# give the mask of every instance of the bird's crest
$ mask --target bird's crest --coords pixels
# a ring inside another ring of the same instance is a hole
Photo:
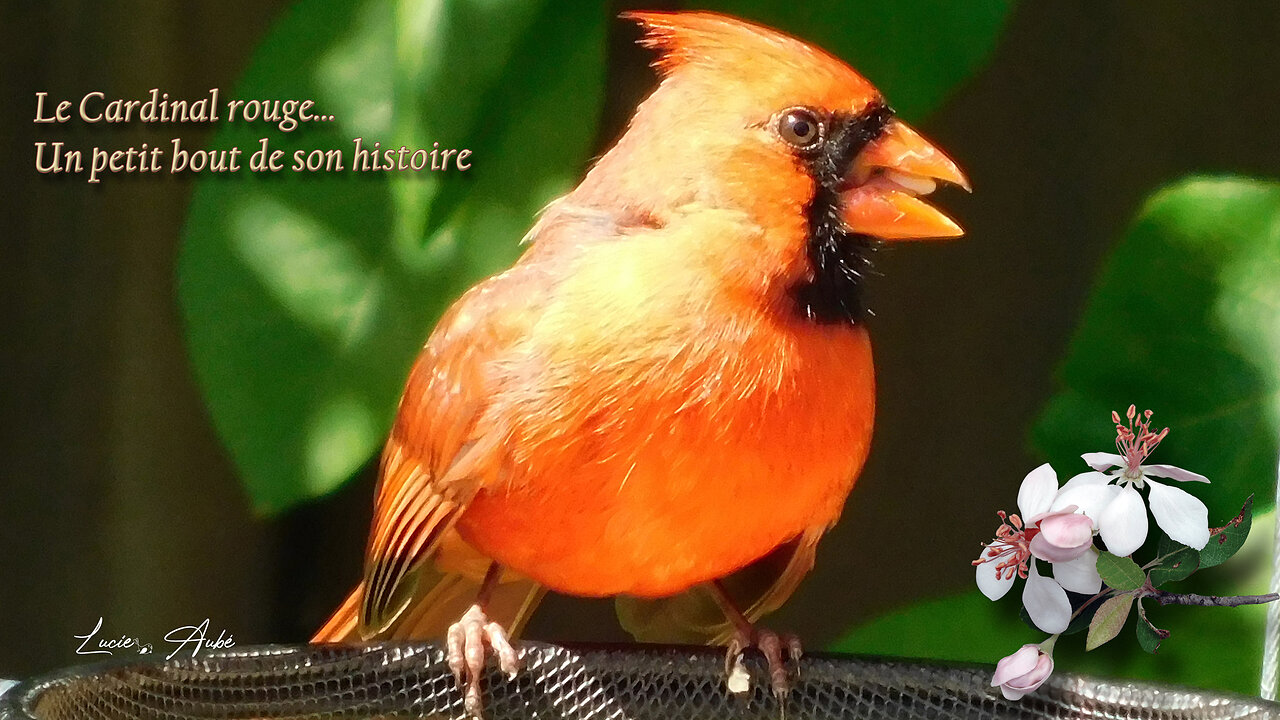
[[[813,49],[796,39],[771,29],[734,18],[710,12],[630,12],[622,14],[623,18],[637,21],[646,31],[639,44],[660,52],[653,65],[665,73],[690,64],[701,64],[723,66],[753,57],[758,61],[762,52],[795,58],[790,54],[798,51],[808,55]]]
[[[863,101],[877,94],[869,82],[837,58],[822,50],[781,32],[732,17],[710,12],[626,12],[621,17],[638,22],[646,32],[639,44],[659,52],[653,63],[662,75],[669,77],[683,70],[700,69],[709,70],[722,80],[737,77],[757,92],[770,86],[782,88],[832,101],[855,99]]]

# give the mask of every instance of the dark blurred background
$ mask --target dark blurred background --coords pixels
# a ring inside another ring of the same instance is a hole
[[[173,266],[192,183],[183,179],[118,177],[95,188],[81,178],[40,176],[32,168],[32,142],[50,135],[33,125],[36,91],[77,98],[91,90],[137,98],[156,85],[181,98],[233,86],[256,44],[288,2],[231,0],[214,4],[131,2],[9,3],[2,12],[5,81],[0,312],[0,676],[20,676],[75,661],[76,639],[104,616],[103,636],[162,637],[168,629],[209,619],[243,643],[304,640],[357,579],[374,480],[371,466],[336,494],[274,518],[256,518],[210,423],[185,353]],[[1027,1],[1017,7],[988,66],[919,126],[969,172],[975,194],[947,193],[939,198],[969,232],[953,244],[901,246],[881,255],[874,297],[881,411],[871,460],[838,528],[821,548],[817,571],[770,624],[799,632],[816,648],[850,626],[895,606],[972,586],[971,559],[994,525],[993,509],[1012,506],[1018,479],[1038,461],[1027,449],[1026,431],[1053,387],[1053,377],[1097,265],[1145,196],[1158,186],[1190,172],[1230,172],[1280,177],[1280,52],[1280,6],[1246,2],[1076,3]],[[610,90],[599,145],[608,144],[653,79],[631,27],[616,22],[610,44]],[[621,639],[609,603],[552,597],[537,614],[528,634],[546,639]],[[115,145],[166,140],[174,131],[135,124],[121,128],[63,127],[59,137],[82,145],[107,132]],[[194,124],[181,132],[194,147],[208,140],[210,128]]]

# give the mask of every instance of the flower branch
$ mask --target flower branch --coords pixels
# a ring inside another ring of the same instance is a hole
[[[1261,604],[1280,600],[1280,595],[1273,593],[1262,595],[1224,596],[1209,596],[1192,593],[1173,593],[1158,589],[1152,589],[1142,593],[1141,597],[1151,597],[1163,605],[1184,605],[1214,607],[1234,607]]]

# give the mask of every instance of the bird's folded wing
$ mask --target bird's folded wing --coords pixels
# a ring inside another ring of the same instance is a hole
[[[590,245],[616,235],[618,224],[612,214],[553,202],[524,240],[532,246],[513,268],[472,288],[445,314],[414,365],[384,455],[366,559],[358,626],[361,637],[381,636],[401,619],[409,627],[425,627],[412,605],[432,590],[441,573],[427,573],[424,566],[444,541],[456,539],[455,524],[478,489],[500,480],[509,457],[509,424],[493,416],[494,399],[504,391],[494,369],[512,357],[556,291],[576,255]],[[542,592],[524,580],[525,592],[511,591],[512,604],[524,618]]]
[[[383,457],[371,532],[367,549],[359,626],[362,637],[378,636],[391,626],[419,592],[430,589],[417,587],[418,572],[453,526],[476,490],[496,477],[504,460],[504,430],[485,421],[485,412],[495,391],[490,382],[489,364],[513,343],[530,307],[509,297],[518,290],[508,272],[473,288],[444,317],[414,365]]]

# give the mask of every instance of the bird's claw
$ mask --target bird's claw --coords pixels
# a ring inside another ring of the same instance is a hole
[[[775,697],[783,698],[788,694],[791,684],[787,666],[788,662],[794,667],[796,679],[800,676],[799,662],[803,652],[799,638],[793,635],[779,635],[769,629],[739,629],[729,642],[725,663],[726,677],[730,691],[736,694],[743,694],[749,690],[749,674],[743,662],[743,656],[746,650],[753,647],[759,650],[765,657],[770,686]]]
[[[464,708],[469,715],[478,718],[482,716],[483,704],[480,682],[490,652],[496,659],[500,670],[511,678],[515,677],[521,667],[521,656],[512,644],[506,631],[500,624],[489,620],[482,607],[478,604],[470,607],[460,619],[449,627],[446,637],[446,653],[448,666],[464,695]]]

